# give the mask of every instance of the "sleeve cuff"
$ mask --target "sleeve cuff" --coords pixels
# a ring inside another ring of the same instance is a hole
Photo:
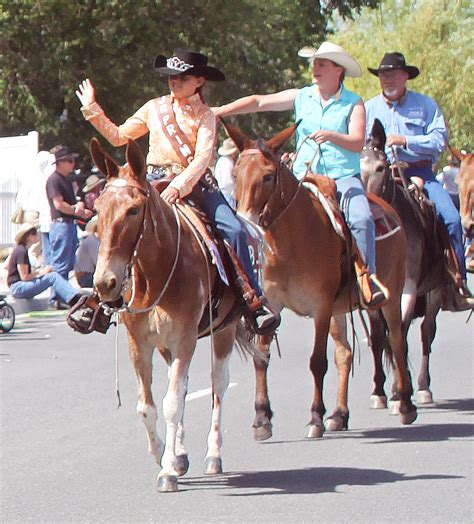
[[[81,111],[83,115],[86,120],[91,120],[91,119],[104,113],[103,109],[101,108],[97,102],[93,102],[93,103],[87,106],[85,106],[81,107]]]

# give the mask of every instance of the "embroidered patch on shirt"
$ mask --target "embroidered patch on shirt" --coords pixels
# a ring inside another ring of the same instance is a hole
[[[411,109],[410,107],[408,114],[408,118],[422,118],[423,116],[423,108],[421,107],[412,107]]]

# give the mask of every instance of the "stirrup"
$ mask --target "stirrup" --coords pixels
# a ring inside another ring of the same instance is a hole
[[[364,305],[369,309],[378,308],[385,304],[389,297],[389,290],[383,285],[375,274],[362,273],[358,280]]]

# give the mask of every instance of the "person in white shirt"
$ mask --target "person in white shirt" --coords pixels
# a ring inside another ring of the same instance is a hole
[[[221,146],[218,150],[219,157],[216,163],[214,174],[220,189],[224,197],[231,207],[235,209],[235,179],[232,174],[234,165],[239,152],[239,151],[235,143],[229,137],[223,141]]]
[[[460,208],[460,204],[458,188],[456,181],[456,177],[459,172],[459,166],[460,164],[458,159],[450,155],[448,158],[448,164],[436,175],[436,179],[440,182],[449,194],[458,212]]]

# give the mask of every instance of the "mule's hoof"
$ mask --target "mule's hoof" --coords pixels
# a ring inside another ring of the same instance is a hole
[[[189,468],[189,462],[187,453],[182,455],[178,455],[176,458],[176,464],[175,469],[178,474],[178,476],[182,476],[186,474]]]
[[[430,390],[418,390],[416,393],[416,402],[419,404],[429,404],[433,403],[433,398],[432,394]]]
[[[400,400],[390,400],[389,403],[389,415],[399,415],[400,413]]]
[[[386,409],[387,407],[387,398],[384,394],[383,396],[377,395],[372,395],[370,396],[369,407],[371,409]]]
[[[176,476],[172,475],[164,475],[158,477],[158,492],[177,492],[178,488],[177,484],[178,480]]]
[[[254,428],[253,434],[256,441],[263,441],[268,439],[272,437],[272,424],[268,423]]]
[[[405,425],[409,425],[413,423],[417,418],[417,409],[413,405],[413,409],[406,413],[400,413],[400,419],[402,424]]]
[[[308,431],[307,438],[312,439],[317,439],[322,438],[323,435],[325,430],[324,425],[315,424],[311,424]]]
[[[222,473],[222,461],[220,458],[214,457],[207,457],[205,461],[205,469],[204,473],[207,475],[214,475]]]
[[[347,430],[347,422],[341,414],[333,414],[325,420],[324,426],[326,431],[333,432],[337,432]]]

